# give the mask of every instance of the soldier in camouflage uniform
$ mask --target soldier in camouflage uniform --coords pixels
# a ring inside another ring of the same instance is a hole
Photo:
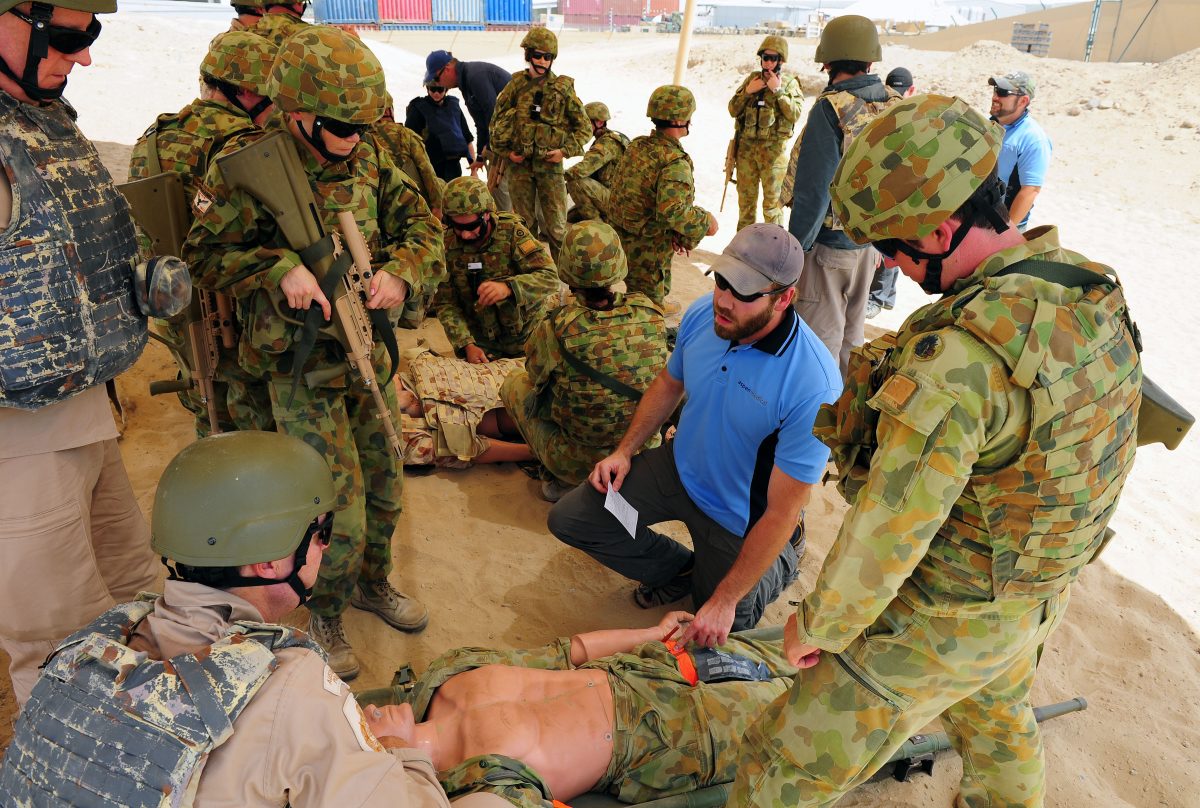
[[[394,691],[371,691],[358,696],[373,731],[382,738],[399,737],[421,748],[427,738],[444,788],[452,798],[478,792],[496,794],[519,808],[552,808],[589,791],[604,792],[625,803],[640,803],[730,781],[736,773],[738,739],[760,709],[786,690],[797,670],[785,661],[781,641],[769,631],[731,635],[720,653],[663,640],[692,617],[687,612],[671,612],[651,628],[589,632],[529,650],[455,649],[433,662],[398,707],[375,707],[398,698]],[[707,661],[721,658],[730,674],[736,665],[742,672],[712,682]]]
[[[626,287],[628,292],[644,294],[657,304],[663,305],[670,290],[672,253],[693,249],[703,237],[717,233],[717,220],[713,214],[694,204],[693,163],[679,141],[690,132],[690,121],[696,107],[691,91],[679,85],[663,85],[654,90],[649,99],[646,113],[656,127],[651,134],[637,137],[631,143],[617,166],[604,219],[618,232],[629,263]]]
[[[565,171],[567,190],[575,204],[568,214],[568,221],[575,222],[603,218],[603,212],[607,205],[617,162],[628,146],[630,141],[625,135],[607,127],[611,114],[605,104],[598,102],[590,102],[583,108],[593,127],[593,141],[583,159]]]
[[[321,455],[296,437],[248,431],[205,438],[186,447],[167,467],[155,493],[152,550],[175,563],[162,595],[118,605],[58,645],[17,724],[0,772],[0,790],[6,806],[98,806],[233,805],[251,808],[274,806],[354,806],[364,808],[447,808],[428,754],[373,737],[348,687],[331,673],[320,649],[302,631],[276,623],[307,600],[329,539],[335,494],[330,472]]]
[[[246,30],[268,39],[278,47],[292,36],[310,25],[301,19],[308,5],[307,1],[299,2],[274,2],[270,0],[229,0],[237,15],[231,24],[230,30]]]
[[[500,391],[505,409],[551,477],[542,484],[543,497],[552,502],[587,478],[595,464],[616,448],[643,392],[665,367],[667,355],[665,324],[661,308],[643,295],[616,293],[610,288],[625,277],[628,265],[616,233],[605,223],[590,221],[569,226],[560,256],[559,275],[575,294],[575,300],[556,310],[539,324],[525,346],[525,370],[510,374]],[[657,431],[642,448],[653,448],[661,442]]]
[[[1142,377],[1137,338],[1119,283],[1108,268],[1060,247],[1054,227],[1020,233],[1010,225],[996,168],[1003,131],[960,99],[923,94],[903,100],[866,127],[850,147],[833,180],[833,206],[849,237],[874,244],[939,300],[913,313],[897,333],[854,350],[845,392],[819,416],[815,432],[832,447],[841,491],[851,505],[816,583],[784,630],[788,657],[804,669],[789,694],[777,700],[747,733],[732,804],[743,806],[826,806],[878,769],[906,738],[940,715],[965,763],[958,808],[1042,806],[1044,798],[1044,754],[1028,696],[1041,646],[1062,617],[1071,583],[1098,551],[1133,460]]]
[[[764,222],[784,225],[780,191],[787,162],[785,150],[802,107],[803,94],[796,76],[783,76],[781,70],[788,57],[788,43],[782,36],[768,35],[757,50],[761,68],[744,79],[728,103],[729,114],[735,119],[736,170],[739,211],[738,230],[755,222],[760,185],[763,193],[762,210]]]
[[[77,128],[74,109],[60,98],[73,67],[90,65],[89,47],[101,30],[96,14],[116,12],[115,0],[55,0],[33,3],[1,0],[0,19],[0,481],[0,646],[8,655],[13,694],[18,708],[28,699],[40,666],[59,640],[113,605],[155,585],[157,564],[148,546],[148,531],[123,465],[105,386],[137,361],[147,341],[147,316],[170,317],[186,306],[192,293],[186,270],[179,261],[141,262],[128,204],[116,189],[94,146]]]
[[[129,179],[136,180],[172,170],[182,177],[187,198],[192,199],[203,180],[211,162],[230,137],[262,126],[273,111],[273,104],[266,96],[267,79],[278,48],[266,39],[244,31],[230,31],[214,37],[200,67],[202,87],[200,97],[176,113],[160,115],[135,144],[130,158]],[[241,369],[234,350],[222,350],[212,383],[219,431],[243,429],[275,430],[266,384]],[[193,414],[197,438],[209,435],[210,426],[207,407],[196,388],[177,393],[181,404]],[[156,320],[154,326],[170,344],[183,344],[185,321]]]
[[[521,42],[528,68],[514,74],[497,98],[490,130],[492,152],[508,159],[505,171],[514,212],[521,216],[532,229],[540,229],[542,238],[549,243],[552,253],[557,254],[566,226],[567,196],[563,173],[563,158],[582,155],[592,128],[570,77],[556,75],[550,69],[558,54],[558,40],[553,32],[541,27],[530,29]]]
[[[400,122],[395,120],[393,102],[390,92],[387,96],[387,104],[383,117],[370,128],[369,136],[375,138],[377,150],[387,152],[394,163],[410,177],[435,217],[441,218],[441,200],[444,183],[436,174],[421,136]]]
[[[558,279],[552,259],[545,245],[532,235],[518,215],[497,211],[495,202],[483,181],[470,177],[458,177],[447,184],[444,199],[446,263],[449,275],[439,288],[435,302],[438,317],[455,352],[470,363],[484,363],[495,357],[523,357],[525,342],[546,313],[550,296],[558,291]]]
[[[368,390],[344,372],[346,359],[341,343],[321,332],[303,364],[295,369],[299,310],[318,304],[329,319],[331,306],[316,279],[283,237],[271,212],[248,192],[229,188],[215,163],[193,202],[195,220],[184,251],[201,285],[237,296],[245,316],[238,357],[244,369],[268,381],[274,417],[281,430],[306,440],[324,454],[334,472],[338,495],[338,524],[330,551],[326,554],[311,606],[310,630],[330,654],[331,667],[346,679],[357,675],[358,663],[343,633],[341,616],[348,604],[375,612],[396,628],[419,631],[428,621],[424,607],[394,590],[387,578],[391,568],[391,539],[401,509],[402,465],[389,449]],[[445,274],[439,226],[408,177],[368,139],[359,137],[382,115],[385,99],[383,71],[374,55],[355,38],[337,29],[313,25],[283,45],[271,73],[269,93],[279,110],[267,130],[288,132],[311,182],[326,231],[335,230],[337,211],[351,210],[363,235],[374,266],[366,307],[386,311],[435,286]],[[377,379],[390,377],[386,353],[377,334],[373,357]],[[230,154],[266,136],[262,133],[247,133],[230,140],[221,154]],[[315,386],[293,384],[295,370],[333,377]],[[395,419],[395,392],[390,384],[381,390]]]
[[[796,295],[796,309],[837,360],[842,374],[846,373],[850,348],[863,343],[866,306],[879,253],[869,246],[858,245],[844,234],[842,224],[830,206],[829,182],[850,142],[874,117],[900,99],[899,94],[868,71],[883,55],[874,23],[862,16],[847,15],[833,19],[824,29],[814,58],[829,73],[829,84],[815,102],[798,142],[793,205],[788,228],[806,251],[806,268]]]

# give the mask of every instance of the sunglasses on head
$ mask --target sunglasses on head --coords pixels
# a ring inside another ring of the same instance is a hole
[[[554,54],[547,52],[535,50],[529,50],[527,56],[528,60],[542,60],[553,61],[554,57]]]
[[[761,298],[779,294],[787,290],[791,286],[787,286],[746,294],[738,291],[719,273],[714,272],[713,274],[716,286],[719,290],[728,292],[736,299],[742,302],[748,303],[753,302]]]
[[[760,57],[762,61],[779,62],[781,57],[780,54],[775,54],[761,53]]]
[[[28,24],[36,30],[46,32],[49,47],[63,54],[69,55],[81,52],[93,44],[101,32],[101,22],[94,16],[87,28],[83,30],[53,25],[43,21],[37,20],[13,7],[9,12]]]
[[[446,88],[442,86],[431,85],[427,87],[427,91],[431,94],[440,94],[446,92]]]
[[[357,135],[361,135],[369,128],[368,124],[344,122],[333,118],[318,115],[316,119],[321,128],[327,131],[334,136],[345,139]]]
[[[480,214],[473,219],[467,222],[459,222],[451,218],[448,223],[451,228],[457,232],[462,233],[470,232],[478,229],[484,224],[484,216]]]

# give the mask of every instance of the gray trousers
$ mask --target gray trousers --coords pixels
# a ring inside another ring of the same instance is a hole
[[[669,583],[693,561],[692,596],[697,610],[710,597],[733,564],[742,547],[743,536],[728,531],[698,508],[684,490],[673,456],[673,442],[634,456],[631,468],[619,492],[639,513],[636,537],[632,537],[604,507],[605,498],[586,481],[558,501],[549,512],[548,530],[565,544],[581,550],[600,563],[626,577],[655,588]],[[797,577],[797,555],[789,543],[753,589],[737,605],[732,631],[744,630],[756,626],[764,611]],[[695,551],[655,531],[650,526],[673,519],[686,523]]]
[[[840,249],[817,243],[805,256],[803,272],[798,282],[794,306],[797,311],[838,362],[841,375],[845,378],[850,350],[864,342],[865,308],[879,253],[871,246],[855,249]]]

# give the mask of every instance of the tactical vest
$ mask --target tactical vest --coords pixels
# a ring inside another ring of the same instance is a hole
[[[601,140],[608,141],[616,145],[616,154],[594,173],[591,177],[606,188],[611,188],[616,178],[616,167],[624,154],[627,150],[630,142],[627,136],[617,131],[607,130],[601,135]]]
[[[685,161],[690,173],[694,164],[677,139],[656,133],[637,137],[630,144],[620,161],[610,191],[608,207],[605,213],[605,220],[614,227],[637,236],[650,230],[657,218],[657,179],[667,166],[676,161]]]
[[[504,93],[511,92],[514,96],[504,112],[493,119],[492,138],[497,150],[510,151],[525,157],[538,157],[547,151],[566,148],[569,131],[577,124],[570,116],[571,101],[576,99],[573,81],[570,77],[548,74],[543,80],[531,80],[525,70],[514,73]],[[561,171],[562,162],[556,164]]]
[[[835,113],[842,136],[841,154],[845,154],[854,138],[879,114],[902,98],[893,88],[884,86],[888,99],[881,101],[868,101],[846,90],[826,89],[817,100],[818,104],[822,98],[828,101]],[[843,225],[830,206],[822,226],[830,230],[845,230]]]
[[[7,805],[31,806],[58,805],[136,808],[192,806],[208,754],[231,737],[237,717],[277,666],[275,651],[298,646],[322,653],[303,633],[285,626],[250,622],[235,622],[227,635],[202,651],[156,662],[126,645],[137,625],[155,609],[152,600],[117,605],[62,642],[49,659],[18,721],[0,773],[0,791]]]
[[[974,472],[911,579],[923,593],[960,602],[1050,598],[1064,589],[1098,550],[1135,455],[1137,410],[1141,393],[1141,366],[1121,287],[1117,282],[1077,290],[1021,274],[990,278],[928,306],[909,319],[898,333],[853,350],[845,390],[836,403],[822,406],[813,434],[830,446],[840,474],[839,488],[850,502],[864,481],[875,446],[876,427],[881,409],[904,421],[908,413],[893,411],[887,389],[892,380],[911,389],[912,381],[896,374],[896,359],[905,346],[931,332],[950,327],[963,329],[994,351],[1004,363],[1014,384],[1028,391],[1031,407],[1028,440],[1007,466]]]
[[[783,95],[790,89],[789,85],[798,82],[794,76],[783,76],[781,86],[776,94],[764,89],[750,97],[738,116],[738,138],[750,141],[766,141],[785,140],[791,137],[795,122],[789,121],[778,115],[773,96]],[[757,72],[747,77],[738,88],[737,93],[742,94],[750,81],[762,74]]]
[[[0,406],[35,410],[112,379],[135,363],[147,341],[146,321],[136,307],[132,272],[139,255],[127,201],[117,192],[93,145],[76,129],[74,111],[64,101],[42,106],[22,103],[0,91],[0,163],[8,169],[13,189],[12,221],[0,240]]]
[[[580,304],[569,304],[552,313],[552,328],[563,349],[593,369],[643,393],[665,366],[667,360],[666,331],[661,308],[640,293],[626,296],[610,311],[594,310]],[[560,368],[550,392],[549,418],[563,427],[574,443],[591,447],[612,447],[618,443],[637,406],[636,401],[617,394],[565,363]]]

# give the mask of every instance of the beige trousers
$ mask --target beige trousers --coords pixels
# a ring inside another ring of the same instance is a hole
[[[795,309],[837,360],[841,374],[845,379],[850,349],[864,343],[865,311],[875,267],[879,254],[872,246],[851,250],[838,249],[817,243],[805,255],[804,267],[797,286]]]
[[[75,448],[0,460],[0,619],[0,646],[12,658],[9,671],[18,707],[27,700],[38,676],[38,668],[58,642],[118,602],[131,601],[138,591],[154,589],[160,568],[150,547],[148,526],[137,503],[114,438]]]

